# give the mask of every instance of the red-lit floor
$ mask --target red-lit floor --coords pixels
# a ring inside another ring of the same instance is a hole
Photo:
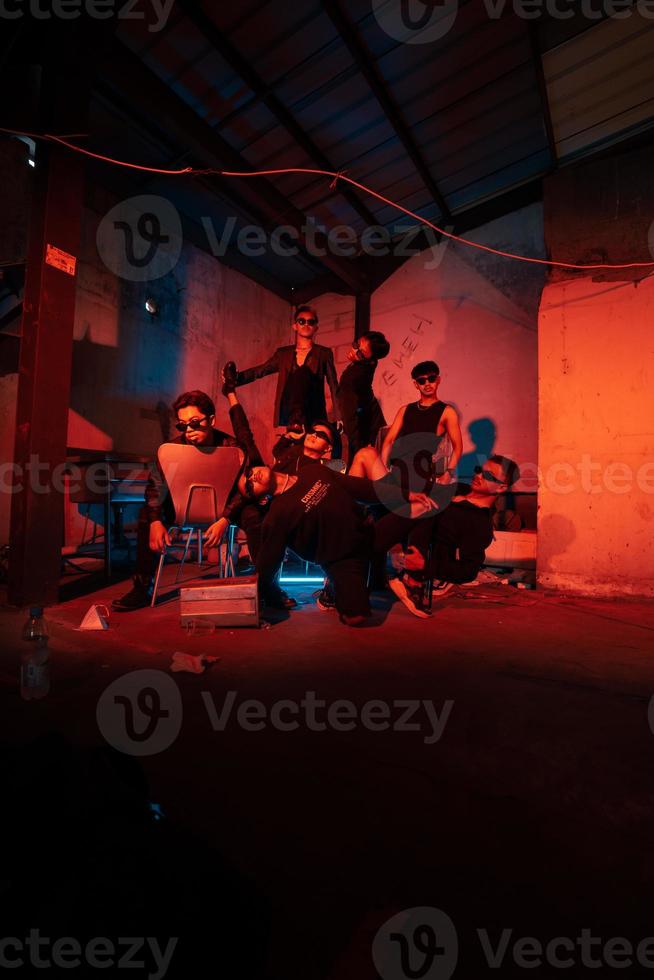
[[[460,964],[456,976],[482,976],[474,930],[484,926],[495,938],[507,927],[517,936],[576,936],[584,927],[605,938],[628,935],[636,941],[654,932],[651,920],[654,735],[648,726],[648,703],[654,692],[654,605],[642,602],[598,602],[503,589],[450,599],[425,623],[379,595],[372,627],[351,631],[311,604],[309,591],[294,593],[308,602],[268,631],[224,631],[208,638],[186,638],[178,625],[177,602],[111,619],[111,630],[99,634],[74,631],[91,600],[88,596],[50,610],[53,690],[42,703],[23,703],[17,685],[16,637],[22,616],[6,607],[0,617],[2,635],[3,741],[22,742],[47,729],[60,731],[77,744],[100,744],[95,709],[105,687],[125,673],[147,667],[167,671],[173,651],[212,652],[221,658],[205,675],[174,674],[184,708],[180,734],[168,749],[139,760],[149,780],[151,796],[174,821],[216,847],[240,873],[251,876],[269,904],[273,924],[267,976],[275,978],[366,980],[376,977],[369,948],[378,927],[394,913],[412,906],[435,906],[447,912],[459,930]],[[213,732],[201,691],[209,692],[218,711],[229,692],[271,706],[282,698],[299,704],[309,690],[328,703],[344,698],[360,709],[366,701],[430,700],[440,714],[445,700],[454,702],[439,741],[425,744],[432,730],[421,715],[421,731],[374,732],[359,724],[350,732],[295,730],[244,731],[232,718],[223,732]],[[95,594],[94,601],[105,601],[124,590],[124,583]],[[212,910],[198,909],[204,923]]]

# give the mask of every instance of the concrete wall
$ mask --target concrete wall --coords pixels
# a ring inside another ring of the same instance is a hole
[[[539,322],[540,452],[540,493],[538,578],[542,585],[590,595],[654,595],[654,339],[653,326],[654,282],[650,270],[630,269],[581,275],[557,269],[543,293]],[[554,258],[571,262],[651,262],[654,192],[651,177],[654,149],[649,147],[578,165],[549,178],[545,185],[545,216],[547,244]]]
[[[539,324],[540,402],[540,442],[539,581],[544,586],[597,595],[629,594],[654,596],[654,341],[652,313],[654,306],[654,279],[635,284],[596,283],[589,279],[551,285],[544,291]]]
[[[278,344],[291,341],[290,306],[275,295],[192,245],[184,243],[177,263],[170,273],[149,283],[131,282],[116,277],[100,260],[96,246],[97,224],[105,208],[85,211],[75,323],[75,342],[68,444],[76,446],[109,448],[138,453],[153,453],[162,439],[162,422],[177,393],[197,387],[212,395],[217,405],[217,425],[230,431],[226,402],[219,393],[218,367],[231,358],[244,367],[265,359]],[[264,452],[271,446],[270,428],[276,379],[273,375],[241,390],[242,400]],[[145,299],[151,296],[159,306],[159,315],[153,318],[145,311]]]
[[[495,451],[514,457],[530,477],[520,485],[525,489],[535,490],[533,475],[537,456],[537,312],[544,276],[540,267],[530,266],[457,244],[446,244],[412,257],[372,295],[371,326],[384,332],[392,344],[390,356],[380,363],[375,380],[376,392],[389,424],[400,406],[418,397],[410,377],[411,367],[423,359],[435,359],[441,369],[440,397],[455,406],[460,416],[464,443],[463,473]],[[537,204],[482,227],[467,237],[479,242],[529,255],[543,255],[542,209]]]
[[[217,403],[217,426],[231,432],[226,402],[219,390],[218,368],[229,358],[245,367],[265,359],[275,347],[292,339],[290,304],[191,245],[183,243],[178,263],[169,274],[149,283],[129,282],[110,271],[99,256],[96,241],[98,222],[115,202],[101,190],[93,189],[84,215],[82,240],[79,253],[68,446],[83,449],[109,449],[152,456],[170,428],[169,408],[179,392],[196,387],[207,391]],[[270,454],[273,440],[271,427],[276,377],[272,376],[239,391],[263,454]],[[13,451],[16,373],[0,378],[0,409],[3,421],[0,443],[5,460]],[[85,505],[71,504],[66,511],[66,544],[76,545],[89,530]],[[4,493],[0,502],[0,545],[8,539],[10,496]],[[153,319],[145,310],[145,298],[152,297],[159,304],[160,314]],[[91,518],[99,519],[99,508],[93,507]]]

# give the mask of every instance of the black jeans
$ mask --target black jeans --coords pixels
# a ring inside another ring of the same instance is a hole
[[[369,548],[363,548],[360,552],[332,562],[324,563],[322,567],[333,584],[336,608],[339,614],[347,616],[370,616],[370,606],[368,584],[368,577],[370,562]]]

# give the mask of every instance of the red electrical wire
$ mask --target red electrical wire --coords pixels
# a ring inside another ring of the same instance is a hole
[[[71,143],[64,138],[50,134],[31,134],[0,128],[0,132],[3,132],[56,142],[74,151],[98,160],[131,169],[159,174],[174,175],[213,175],[244,178],[270,176],[294,173],[303,173],[333,178],[330,186],[335,187],[339,179],[414,219],[418,222],[431,228],[441,235],[470,247],[506,258],[528,263],[553,267],[582,270],[615,270],[635,268],[643,268],[654,269],[654,262],[577,264],[524,256],[487,246],[453,234],[359,182],[354,180],[343,173],[311,168],[282,168],[253,171],[232,171],[213,169],[186,168],[173,170],[144,166],[123,161],[90,151]]]

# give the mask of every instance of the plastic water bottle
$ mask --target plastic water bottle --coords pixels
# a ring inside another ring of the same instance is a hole
[[[21,655],[21,678],[20,682],[22,699],[28,700],[44,698],[48,693],[50,688],[48,634],[47,628],[43,615],[43,608],[34,606],[30,608],[29,617],[23,629],[23,647]]]

